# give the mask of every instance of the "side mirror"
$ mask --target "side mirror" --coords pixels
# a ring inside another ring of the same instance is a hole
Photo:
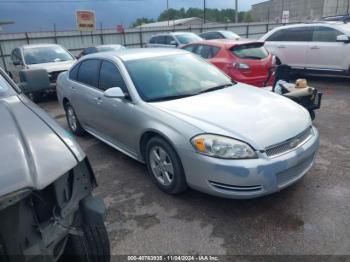
[[[108,98],[117,98],[121,99],[125,98],[125,95],[121,89],[122,88],[117,87],[113,87],[108,89],[104,92],[104,96]]]
[[[339,42],[350,43],[350,38],[346,35],[339,35],[338,37],[337,35],[336,41]]]
[[[169,43],[172,45],[177,47],[178,45],[178,43],[174,40],[173,40]]]
[[[13,61],[13,65],[17,66],[22,65],[23,65],[23,62],[19,60],[15,60],[17,61]]]

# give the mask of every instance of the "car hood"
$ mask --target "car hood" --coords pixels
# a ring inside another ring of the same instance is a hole
[[[41,190],[50,184],[75,166],[84,156],[78,145],[66,134],[62,128],[58,128],[58,124],[49,125],[44,118],[51,119],[45,113],[40,111],[35,105],[24,99],[23,102],[19,96],[12,96],[0,100],[0,117],[1,121],[0,130],[0,143],[2,147],[0,154],[0,196],[20,190],[27,189]]]
[[[44,69],[48,71],[50,74],[50,72],[65,71],[69,70],[72,65],[77,61],[74,60],[70,60],[72,61],[55,62],[51,63],[45,63],[28,65],[26,66],[30,69]]]
[[[281,96],[262,89],[239,83],[235,86],[212,92],[177,100],[155,103],[150,104],[187,122],[200,129],[205,133],[218,134],[235,138],[244,141],[248,143],[258,150],[263,150],[267,147],[274,145],[296,136],[312,125],[310,117],[306,110],[294,102]]]

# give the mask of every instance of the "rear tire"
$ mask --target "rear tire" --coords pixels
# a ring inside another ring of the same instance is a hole
[[[156,185],[163,191],[167,193],[172,195],[179,194],[187,190],[188,188],[184,172],[181,161],[176,152],[170,144],[160,137],[156,136],[149,140],[146,146],[146,162],[149,174]]]
[[[78,210],[74,225],[84,234],[81,236],[71,235],[68,240],[66,248],[66,252],[64,261],[91,262],[110,262],[110,243],[108,238],[108,234],[105,227],[104,223],[102,219],[95,224],[92,224],[84,220],[80,211]]]
[[[73,108],[69,102],[66,102],[64,105],[65,110],[66,114],[66,117],[69,128],[74,134],[78,136],[82,136],[86,134],[86,132],[82,127],[79,121]]]

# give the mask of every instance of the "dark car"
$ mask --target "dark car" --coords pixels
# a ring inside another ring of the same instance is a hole
[[[42,110],[29,100],[6,74],[0,68],[0,141],[1,145],[0,158],[0,261],[57,261],[63,256],[73,256],[72,261],[109,261],[110,257],[109,242],[107,233],[104,224],[106,209],[102,199],[98,197],[92,196],[92,191],[97,185],[95,177],[88,160],[85,154],[73,138],[71,134],[62,128]]]
[[[86,55],[100,52],[117,51],[123,50],[126,49],[125,47],[121,45],[116,44],[114,45],[102,45],[90,47],[88,47],[82,50],[80,54],[77,56],[77,60],[78,59]]]

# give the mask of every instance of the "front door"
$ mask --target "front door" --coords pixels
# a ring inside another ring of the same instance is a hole
[[[348,59],[343,58],[350,52],[348,48],[349,44],[341,42],[336,41],[338,35],[343,35],[344,33],[332,28],[324,26],[318,26],[314,29],[312,41],[307,51],[307,63],[308,67],[321,70],[343,70],[348,69],[348,65],[344,65]]]

